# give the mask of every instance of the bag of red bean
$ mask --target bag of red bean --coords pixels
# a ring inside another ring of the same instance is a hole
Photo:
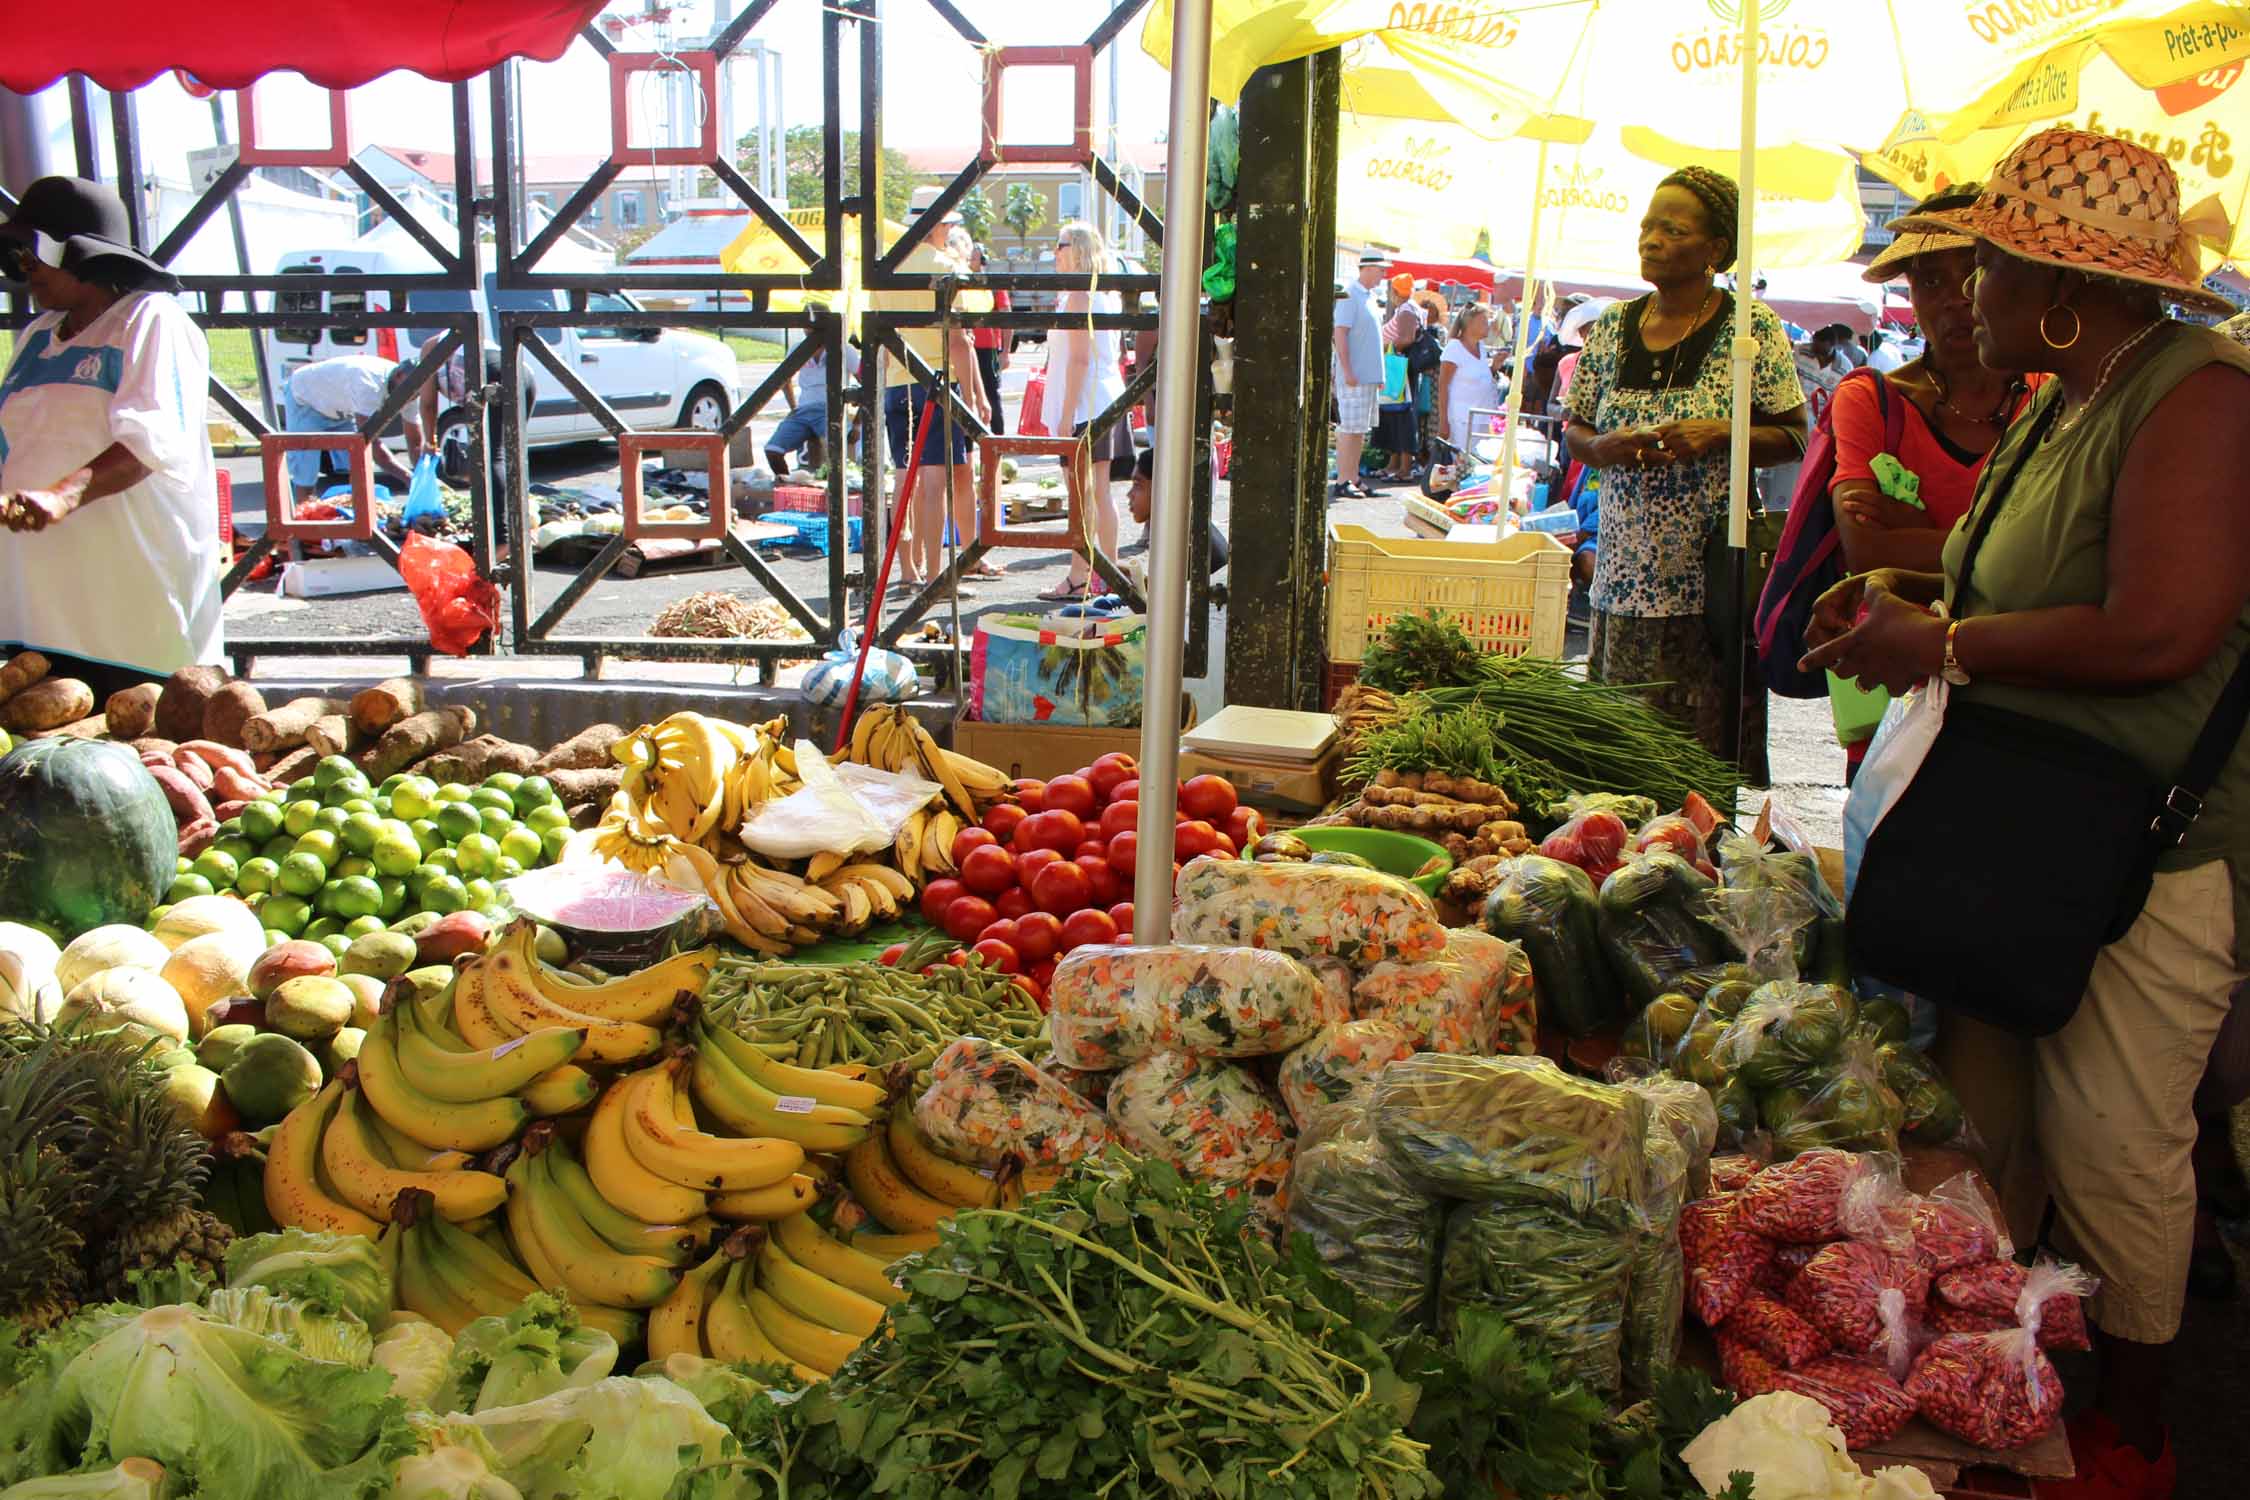
[[[1786,1303],[1830,1339],[1840,1353],[1878,1360],[1899,1379],[1909,1367],[1916,1341],[1916,1331],[1927,1303],[1930,1276],[1911,1253],[1898,1253],[1864,1241],[1846,1241],[1823,1247],[1791,1283],[1786,1293]]]
[[[1783,1368],[1796,1369],[1828,1353],[1831,1347],[1829,1339],[1814,1326],[1782,1302],[1761,1292],[1754,1292],[1743,1299],[1718,1330],[1722,1337],[1732,1337],[1747,1343]]]
[[[1732,1194],[1744,1188],[1767,1163],[1757,1157],[1740,1153],[1712,1157],[1708,1166],[1710,1189],[1714,1195]]]
[[[1825,1408],[1851,1448],[1858,1449],[1880,1443],[1896,1435],[1915,1414],[1916,1404],[1899,1382],[1877,1364],[1838,1355],[1831,1355],[1778,1375],[1775,1388],[1811,1397]]]
[[[1778,1389],[1778,1381],[1786,1372],[1749,1341],[1720,1332],[1716,1339],[1720,1369],[1720,1383],[1745,1401]]]
[[[1734,1198],[1708,1198],[1687,1205],[1681,1212],[1679,1223],[1680,1243],[1687,1270],[1688,1304],[1706,1325],[1717,1329],[1749,1293],[1776,1249],[1771,1241],[1736,1226]]]
[[[1737,1195],[1741,1227],[1782,1243],[1815,1244],[1840,1238],[1847,1232],[1844,1217],[1847,1196],[1898,1193],[1899,1160],[1888,1153],[1853,1153],[1831,1148],[1817,1148],[1759,1171]]]
[[[2096,1289],[2098,1280],[2077,1266],[2043,1257],[2029,1270],[2011,1261],[1995,1261],[1951,1271],[1937,1278],[1936,1295],[1955,1309],[2009,1320],[2034,1332],[2042,1349],[2085,1350],[2091,1348],[2081,1301]]]
[[[1915,1252],[1935,1275],[1988,1261],[2009,1259],[2013,1253],[2012,1242],[1989,1205],[1974,1172],[1962,1172],[1913,1202],[1912,1225]]]
[[[2035,1328],[2015,1328],[1988,1334],[1950,1334],[1935,1340],[1918,1359],[1904,1385],[1920,1414],[1938,1428],[1979,1447],[1998,1450],[2016,1448],[2046,1432],[2060,1412],[2064,1394],[2062,1381],[2038,1343]]]
[[[1933,1338],[1951,1334],[1981,1334],[2003,1331],[2015,1326],[2010,1319],[1956,1308],[1934,1297],[1925,1315],[1924,1331]]]
[[[1811,1260],[1825,1246],[1814,1244],[1777,1246],[1773,1258],[1761,1272],[1756,1285],[1757,1289],[1777,1298],[1784,1298],[1789,1285]]]

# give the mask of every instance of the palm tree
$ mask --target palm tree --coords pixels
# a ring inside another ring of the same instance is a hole
[[[1045,201],[1034,186],[1021,181],[1008,184],[1001,216],[1015,231],[1019,241],[1027,242],[1034,231],[1043,225],[1046,219]]]
[[[978,245],[988,245],[995,218],[995,212],[991,200],[983,188],[979,187],[970,190],[961,200],[958,210],[965,228]]]

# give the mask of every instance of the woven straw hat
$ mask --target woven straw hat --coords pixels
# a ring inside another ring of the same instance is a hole
[[[2050,129],[2025,140],[2000,163],[1974,205],[1958,215],[1908,215],[1892,225],[1897,234],[1970,234],[2020,258],[2156,287],[2183,305],[2218,314],[2235,311],[2226,300],[2202,288],[2200,246],[2224,247],[2232,231],[2215,197],[2182,213],[2177,175],[2162,155],[2120,139],[2076,130]]]
[[[1967,226],[1966,211],[1964,207],[1936,210],[1920,210],[1893,223],[1894,238],[1863,272],[1863,280],[1876,285],[1904,279],[1907,263],[1922,255],[1973,248],[1977,241]],[[1911,222],[1933,226],[1909,232],[1898,232],[1898,224]]]

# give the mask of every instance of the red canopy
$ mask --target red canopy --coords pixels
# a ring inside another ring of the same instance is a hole
[[[42,90],[67,73],[82,73],[107,90],[128,91],[176,68],[215,88],[240,89],[269,71],[294,71],[325,88],[346,89],[400,69],[445,82],[463,81],[514,55],[552,61],[602,8],[601,0],[209,0],[114,0],[89,12],[70,5],[12,6],[0,55],[0,85],[24,94]]]
[[[1478,260],[1427,259],[1391,256],[1388,274],[1408,273],[1418,281],[1426,280],[1438,288],[1450,283],[1491,289],[1497,271],[1490,263]]]

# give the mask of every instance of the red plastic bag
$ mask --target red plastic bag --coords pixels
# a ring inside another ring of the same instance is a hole
[[[1052,436],[1045,422],[1043,411],[1046,372],[1042,370],[1032,372],[1027,380],[1019,412],[1016,435],[1020,437]]]
[[[1591,811],[1576,815],[1550,835],[1539,847],[1539,854],[1577,867],[1586,872],[1597,886],[1621,865],[1630,833],[1623,819],[1613,812]]]
[[[1824,1247],[1789,1285],[1785,1303],[1830,1339],[1845,1354],[1875,1359],[1888,1367],[1895,1378],[1904,1377],[1913,1353],[1917,1329],[1929,1299],[1929,1272],[1910,1254],[1893,1253],[1863,1241],[1846,1241]]]
[[[1972,1172],[1962,1172],[1940,1184],[1929,1195],[1913,1199],[1912,1230],[1915,1252],[1935,1275],[1990,1261],[2010,1259],[2013,1253],[2012,1242],[1989,1206]]]
[[[399,570],[417,603],[434,648],[453,656],[465,656],[486,636],[498,630],[500,619],[500,593],[492,582],[477,574],[473,559],[461,547],[410,531],[400,552]]]
[[[1793,1370],[1830,1353],[1831,1343],[1821,1331],[1782,1302],[1762,1292],[1753,1292],[1742,1300],[1718,1331],[1724,1336],[1742,1340],[1779,1365]]]
[[[1742,1227],[1782,1243],[1815,1244],[1840,1238],[1848,1232],[1844,1219],[1847,1195],[1895,1192],[1899,1166],[1896,1158],[1877,1154],[1859,1154],[1822,1146],[1758,1172],[1737,1196]]]

